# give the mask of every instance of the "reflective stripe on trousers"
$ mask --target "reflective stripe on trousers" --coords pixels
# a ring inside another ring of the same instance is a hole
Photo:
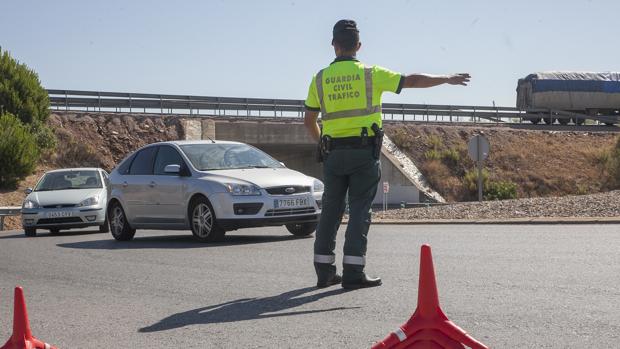
[[[314,257],[314,263],[329,264],[335,264],[335,255],[321,255],[315,254]]]
[[[356,265],[365,266],[366,262],[365,257],[363,256],[353,256],[345,255],[343,258],[343,264]]]
[[[364,116],[381,112],[381,106],[373,106],[372,103],[373,94],[372,73],[372,68],[366,67],[368,68],[364,68],[366,101],[366,109],[361,109],[345,110],[334,112],[327,112],[326,110],[323,91],[323,82],[322,78],[323,74],[323,70],[319,71],[316,77],[316,85],[323,120],[330,120],[349,117]]]

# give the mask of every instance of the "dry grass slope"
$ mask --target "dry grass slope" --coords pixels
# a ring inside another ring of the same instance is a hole
[[[607,157],[617,138],[617,134],[604,132],[589,133],[579,132],[562,132],[515,130],[504,128],[484,128],[452,126],[417,125],[398,123],[386,123],[385,128],[388,135],[400,148],[408,154],[435,188],[450,201],[460,201],[473,200],[476,195],[466,187],[464,179],[466,173],[475,167],[467,154],[467,141],[476,133],[482,130],[490,141],[491,151],[485,166],[489,173],[489,180],[514,182],[517,186],[517,197],[523,198],[595,193],[614,189],[615,185],[609,179]],[[458,161],[455,156],[445,154],[458,154]]]

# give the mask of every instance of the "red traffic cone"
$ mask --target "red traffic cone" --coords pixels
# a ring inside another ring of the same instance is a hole
[[[417,309],[409,320],[402,326],[381,341],[372,346],[372,349],[461,349],[465,345],[473,349],[489,349],[485,345],[477,341],[448,319],[440,307],[430,245],[425,244],[421,248],[421,255]]]
[[[56,349],[56,348],[33,337],[31,331],[28,317],[23,289],[19,286],[15,288],[14,308],[13,331],[12,335],[4,346],[0,347],[0,349]]]

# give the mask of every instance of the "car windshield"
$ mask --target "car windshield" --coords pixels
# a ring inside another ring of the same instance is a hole
[[[197,169],[202,171],[209,170],[243,169],[248,168],[283,168],[282,164],[265,153],[251,146],[244,144],[222,144],[214,143],[212,144],[201,144],[181,145],[182,150]]]
[[[45,174],[41,181],[37,185],[34,191],[47,191],[58,190],[79,189],[102,188],[102,184],[98,172],[94,170],[86,170],[82,171],[69,171],[53,172]]]

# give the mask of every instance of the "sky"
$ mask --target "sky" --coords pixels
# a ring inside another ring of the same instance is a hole
[[[469,86],[442,86],[429,89],[408,89],[397,95],[385,93],[383,102],[473,105],[515,106],[517,80],[533,72],[554,70],[577,71],[620,71],[620,28],[617,17],[620,12],[620,0],[460,0],[330,1],[316,0],[210,1],[108,0],[104,1],[32,0],[1,0],[0,5],[0,47],[37,72],[44,88],[82,90],[240,97],[305,99],[311,77],[335,58],[331,42],[331,30],[336,21],[345,18],[357,20],[362,45],[358,58],[367,65],[378,65],[403,73],[441,74],[467,72],[473,76]]]

